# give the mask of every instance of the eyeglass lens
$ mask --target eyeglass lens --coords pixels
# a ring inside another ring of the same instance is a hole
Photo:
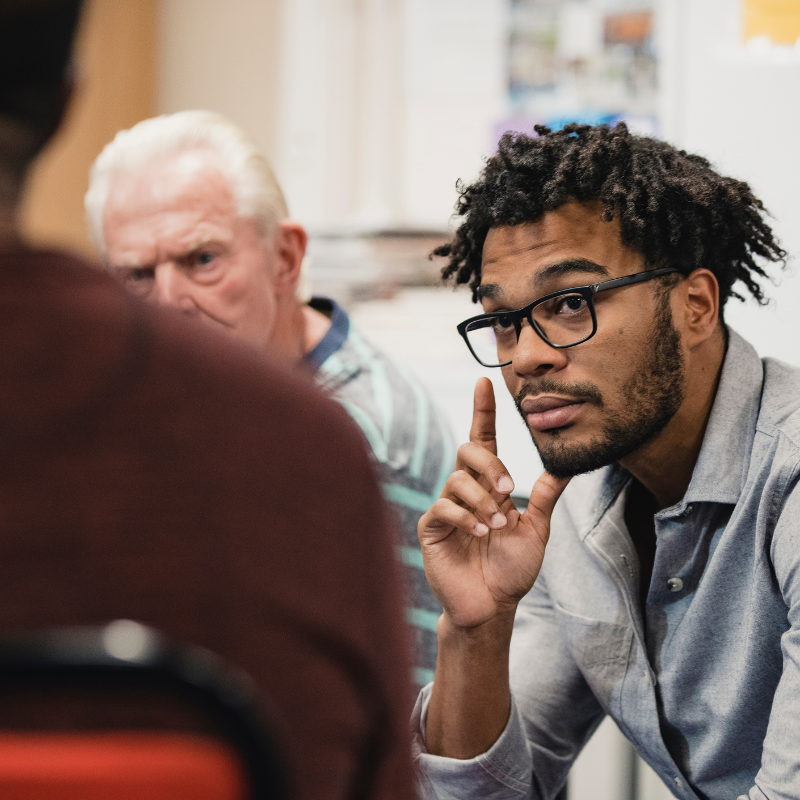
[[[593,319],[587,298],[581,293],[567,293],[550,299],[534,307],[530,315],[543,337],[550,344],[563,347],[573,345],[591,336],[593,329]],[[488,366],[500,365],[511,361],[518,341],[513,314],[509,313],[492,318],[479,319],[467,325],[466,332],[471,348],[481,362]]]

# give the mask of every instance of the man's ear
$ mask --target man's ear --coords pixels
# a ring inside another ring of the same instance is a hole
[[[711,337],[718,327],[720,306],[719,301],[719,286],[716,278],[710,270],[703,268],[693,271],[677,285],[675,295],[679,300],[680,310],[673,307],[673,312],[680,314],[679,318],[682,322],[685,346],[691,349],[704,342]]]
[[[277,224],[274,236],[274,244],[278,267],[275,276],[275,286],[279,293],[286,293],[293,294],[297,284],[307,244],[307,234],[303,226],[293,220],[285,219]]]

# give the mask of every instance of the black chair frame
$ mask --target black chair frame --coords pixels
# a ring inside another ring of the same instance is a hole
[[[230,667],[220,658],[206,649],[173,641],[151,628],[129,621],[117,621],[107,626],[56,629],[0,639],[0,685],[7,691],[44,687],[162,690],[205,713],[234,748],[246,771],[253,800],[286,800],[287,788],[278,745],[272,733],[273,725],[267,720],[255,686],[247,675]],[[122,623],[135,634],[139,645],[129,654],[109,645],[110,638]]]

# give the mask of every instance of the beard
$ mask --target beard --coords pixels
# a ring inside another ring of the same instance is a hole
[[[546,471],[559,478],[565,478],[592,471],[616,462],[637,450],[660,433],[676,413],[684,399],[685,371],[680,335],[673,325],[668,292],[659,299],[655,318],[648,341],[649,346],[622,389],[623,409],[608,410],[600,434],[587,443],[570,445],[563,438],[566,428],[548,430],[546,443],[540,444],[531,436]],[[591,383],[563,384],[547,379],[533,383],[525,383],[513,400],[524,420],[521,404],[525,397],[546,393],[563,394],[604,407],[602,393]]]

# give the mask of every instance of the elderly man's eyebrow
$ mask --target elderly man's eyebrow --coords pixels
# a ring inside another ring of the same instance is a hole
[[[145,263],[132,259],[122,258],[113,262],[107,262],[107,268],[113,271],[125,271],[143,269],[152,269],[156,265]]]
[[[537,272],[533,280],[534,286],[540,286],[544,283],[567,274],[575,273],[603,277],[609,277],[609,272],[607,268],[590,260],[580,258],[578,259],[569,259],[544,267]]]

